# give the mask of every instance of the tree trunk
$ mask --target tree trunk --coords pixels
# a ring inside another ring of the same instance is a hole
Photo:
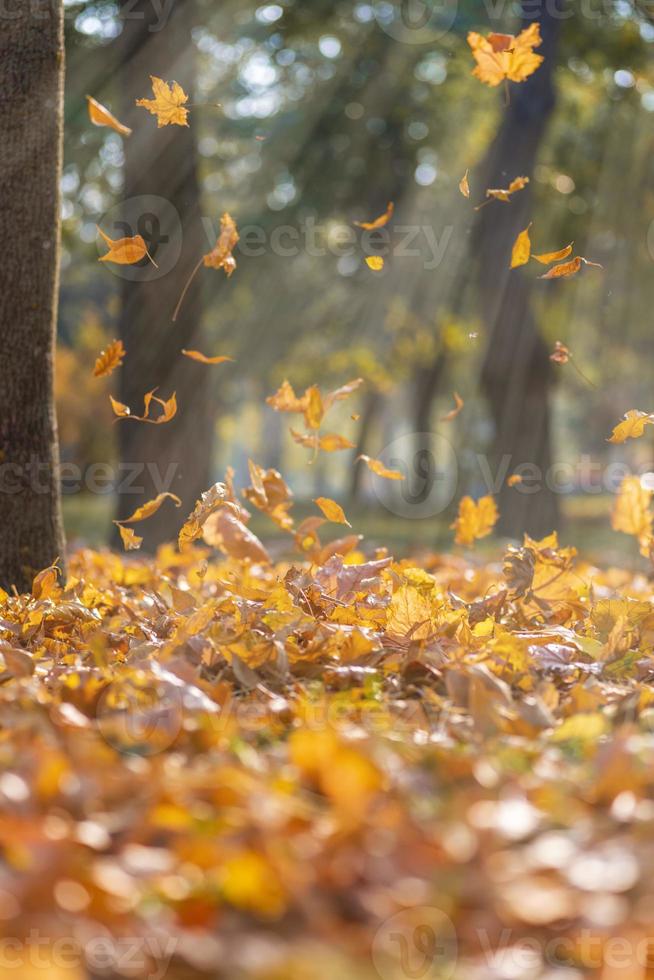
[[[516,537],[526,531],[538,536],[547,533],[557,526],[559,511],[557,497],[545,484],[551,462],[549,393],[552,381],[550,355],[529,307],[534,273],[509,269],[512,246],[519,232],[528,226],[532,207],[531,187],[514,195],[510,204],[493,202],[480,211],[473,242],[479,265],[480,296],[488,343],[482,371],[482,383],[496,427],[490,469],[494,477],[505,476],[497,495],[501,515],[499,530]],[[505,187],[516,176],[533,177],[534,165],[556,100],[552,79],[561,20],[560,11],[545,3],[539,18],[543,43],[539,50],[546,60],[526,82],[510,86],[510,100],[498,132],[481,169],[482,187]],[[531,464],[540,476],[515,489],[506,488],[506,477],[523,464]],[[534,21],[524,0],[525,26]]]
[[[134,104],[135,97],[150,97],[150,75],[181,84],[192,103],[195,74],[194,47],[191,34],[194,23],[195,0],[174,0],[167,20],[160,22],[160,12],[149,0],[125,4],[121,56],[121,88],[125,95],[123,119],[134,131],[125,141],[124,225],[121,219],[104,229],[111,236],[142,233],[159,267],[157,271],[147,259],[137,267],[113,266],[124,278],[120,331],[127,355],[119,376],[119,400],[140,414],[145,392],[158,387],[157,396],[168,398],[176,390],[179,414],[170,422],[160,426],[128,421],[118,421],[121,480],[118,499],[118,519],[128,517],[139,505],[164,490],[175,492],[182,500],[184,517],[211,482],[215,372],[181,355],[181,349],[197,349],[207,352],[201,329],[203,276],[201,270],[187,293],[176,324],[171,320],[179,295],[202,254],[213,245],[202,225],[195,136],[196,117],[189,116],[189,128],[174,125],[158,128],[156,118]],[[149,551],[174,538],[179,516],[165,507],[137,529]],[[220,113],[215,108],[198,111]],[[213,230],[218,231],[217,215]]]
[[[2,355],[0,371],[0,586],[27,592],[35,572],[63,558],[64,542],[60,506],[57,432],[53,392],[53,371],[59,263],[59,184],[62,154],[62,104],[64,59],[63,36],[63,6],[59,0],[43,4],[15,3],[4,16],[0,38],[0,238],[4,245],[0,276],[0,324]]]

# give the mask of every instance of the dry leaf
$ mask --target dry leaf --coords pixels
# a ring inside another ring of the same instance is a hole
[[[586,259],[583,257],[577,256],[568,262],[557,265],[549,269],[547,273],[539,277],[541,279],[550,279],[569,278],[577,274],[583,265],[589,266],[602,269],[603,267],[599,264]]]
[[[513,474],[508,477],[506,482],[509,487],[515,487],[523,482],[523,477],[518,474]]]
[[[227,362],[233,362],[233,358],[226,356],[217,356],[211,357],[205,355],[199,351],[182,349],[181,353],[185,356],[197,362],[209,365],[215,365]]]
[[[649,509],[653,492],[643,487],[640,478],[636,476],[627,476],[621,483],[612,514],[611,523],[613,529],[634,536],[638,539],[641,551],[644,556],[648,556],[651,548],[653,516]]]
[[[457,392],[453,392],[453,396],[455,403],[455,408],[442,417],[441,422],[449,422],[455,419],[461,412],[464,406],[464,402]]]
[[[534,53],[533,49],[541,45],[540,27],[539,23],[533,23],[516,37],[512,35],[491,33],[487,38],[475,32],[469,32],[467,39],[476,63],[472,74],[484,83],[492,87],[499,86],[503,81],[523,82],[541,65],[544,59],[541,55]]]
[[[461,179],[458,186],[461,193],[465,198],[470,198],[469,173],[468,168],[465,173]]]
[[[531,242],[529,232],[531,224],[519,234],[513,246],[510,268],[513,269],[527,264],[531,255]]]
[[[390,470],[386,468],[382,461],[363,454],[358,456],[356,462],[363,461],[374,474],[386,479],[399,481],[405,479],[404,475],[398,471],[394,470]]]
[[[117,526],[119,531],[124,548],[126,551],[133,550],[137,550],[141,547],[143,539],[137,535],[133,529],[129,527],[124,527],[121,523],[114,521],[113,523]]]
[[[559,262],[565,259],[572,254],[574,243],[570,243],[569,245],[557,251],[537,255],[532,253],[532,258],[542,264],[549,265],[555,262]]]
[[[550,357],[553,362],[563,365],[568,363],[571,357],[570,351],[568,347],[559,341],[556,341],[554,350]]]
[[[144,412],[142,416],[134,415],[129,407],[115,400],[111,395],[109,396],[113,412],[120,419],[127,419],[157,425],[166,423],[172,420],[175,416],[177,412],[176,392],[169,399],[165,400],[155,396],[156,388],[144,395]],[[162,407],[162,413],[156,418],[150,418],[149,413],[153,401]]]
[[[128,127],[124,125],[104,106],[87,94],[87,104],[89,117],[92,123],[98,126],[103,126],[110,127],[123,136],[127,136],[131,134],[132,130]]]
[[[146,108],[151,114],[156,115],[159,128],[172,124],[184,126],[188,126],[188,110],[182,106],[188,101],[188,97],[177,82],[170,84],[155,76],[150,76],[154,95],[154,99],[136,99],[136,105]]]
[[[147,257],[153,265],[157,267],[149,253],[145,241],[141,235],[113,240],[103,232],[100,228],[96,226],[99,233],[110,250],[104,256],[100,256],[98,261],[119,264],[134,264]]]
[[[528,185],[530,181],[529,177],[520,176],[515,178],[510,184],[508,188],[500,189],[487,189],[486,194],[487,200],[483,204],[478,206],[476,210],[480,209],[490,202],[491,199],[509,203],[512,195],[522,190]]]
[[[455,543],[465,545],[472,545],[474,541],[488,536],[492,531],[498,519],[499,515],[495,501],[492,496],[485,496],[476,503],[471,497],[467,496],[460,501],[458,515],[455,521],[451,526],[456,532]]]
[[[367,231],[375,230],[384,227],[389,222],[393,215],[394,211],[394,206],[393,202],[389,202],[386,212],[371,222],[354,222],[355,225]]]
[[[96,360],[93,373],[94,377],[105,377],[111,375],[115,369],[121,366],[123,360],[126,354],[123,344],[121,340],[115,340],[104,349]]]
[[[319,497],[313,501],[319,508],[327,520],[333,523],[342,524],[351,527],[350,523],[346,518],[343,509],[336,502],[329,498]]]
[[[223,269],[228,278],[232,275],[236,268],[236,262],[232,254],[240,238],[235,221],[227,211],[221,216],[221,229],[214,248],[202,258],[205,267]]]
[[[147,519],[155,514],[160,508],[166,499],[171,499],[177,507],[181,507],[181,501],[178,496],[170,492],[163,492],[139,507],[129,518],[125,518],[120,521],[114,523],[127,524],[136,523]]]
[[[216,483],[209,490],[204,492],[179,532],[178,541],[180,550],[201,537],[203,527],[209,516],[224,505],[227,499],[227,489],[224,483]]]
[[[624,443],[628,439],[633,439],[641,437],[644,433],[646,425],[654,424],[654,415],[639,411],[634,409],[627,412],[624,417],[624,420],[614,427],[611,437],[606,441],[616,444]]]
[[[384,270],[385,262],[383,257],[374,255],[376,256],[368,256],[364,259],[367,265],[372,271],[378,272]]]

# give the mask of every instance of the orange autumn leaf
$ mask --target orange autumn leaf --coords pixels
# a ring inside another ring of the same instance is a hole
[[[366,264],[372,271],[377,272],[384,270],[385,263],[384,258],[380,256],[375,255],[373,256],[367,256],[365,259]]]
[[[183,551],[187,546],[201,537],[204,525],[210,516],[226,504],[227,496],[227,489],[225,484],[218,482],[202,494],[200,499],[196,503],[193,510],[186,520],[178,535],[178,547]]]
[[[574,243],[570,243],[569,245],[557,251],[537,255],[532,253],[532,258],[542,264],[549,265],[553,263],[562,261],[572,254]]]
[[[342,386],[328,393],[323,399],[324,409],[326,413],[335,402],[347,399],[364,384],[363,378],[356,378]]]
[[[404,475],[398,471],[387,469],[383,462],[362,453],[355,462],[362,461],[366,464],[370,471],[379,476],[386,479],[399,481],[405,479]]]
[[[164,424],[172,420],[177,412],[176,392],[167,401],[154,395],[156,388],[144,395],[144,411],[142,416],[134,415],[129,407],[115,400],[111,395],[109,396],[113,412],[120,419],[125,419],[154,424]],[[150,418],[150,409],[153,401],[162,407],[162,413],[156,418]]]
[[[455,543],[465,545],[472,545],[475,541],[490,535],[498,519],[499,515],[495,501],[492,496],[486,496],[475,502],[471,497],[467,496],[460,501],[457,518],[451,526],[455,531]]]
[[[475,32],[469,32],[467,39],[476,64],[472,74],[485,84],[495,87],[506,81],[523,82],[541,65],[544,59],[541,55],[535,53],[534,49],[541,45],[540,27],[539,23],[534,23],[517,35],[490,33],[487,38]]]
[[[351,527],[350,523],[346,518],[343,510],[339,504],[329,498],[320,497],[313,500],[327,520],[333,523],[342,524]]]
[[[144,108],[157,117],[158,128],[172,124],[183,126],[188,126],[188,111],[184,106],[188,100],[188,96],[177,82],[169,84],[156,76],[150,76],[151,80],[154,99],[136,99],[136,105]]]
[[[324,415],[324,408],[320,391],[318,387],[313,384],[305,393],[306,404],[304,410],[305,421],[307,428],[316,430],[319,429]]]
[[[132,528],[123,526],[115,520],[114,523],[118,528],[125,551],[133,550],[137,550],[142,546],[143,538],[138,536]]]
[[[354,222],[355,225],[367,231],[375,230],[384,227],[389,222],[393,215],[394,211],[394,203],[389,201],[386,212],[370,222]]]
[[[157,266],[149,253],[144,238],[140,235],[113,240],[103,232],[100,228],[96,226],[99,233],[110,250],[97,261],[119,264],[134,264],[147,257],[156,268]]]
[[[228,505],[224,508],[220,508],[210,515],[204,524],[202,531],[203,540],[212,547],[218,548],[226,553],[230,558],[260,563],[270,563],[270,556],[258,537],[254,534]]]
[[[466,199],[470,197],[469,175],[469,171],[470,170],[466,169],[465,173],[461,179],[458,186],[461,193]]]
[[[179,497],[173,493],[169,492],[163,492],[139,507],[129,518],[125,518],[120,521],[114,523],[127,524],[140,522],[147,519],[152,516],[158,511],[165,500],[170,499],[174,502],[176,507],[181,507],[181,501]]]
[[[571,353],[568,347],[559,341],[556,341],[554,351],[550,356],[550,360],[561,365],[568,363],[571,357]]]
[[[328,453],[355,448],[355,444],[345,437],[333,433],[320,436],[318,440],[318,444],[320,449]]]
[[[87,94],[87,104],[89,117],[92,123],[97,126],[103,126],[112,128],[121,135],[128,136],[133,132],[130,128],[122,124],[107,108]]]
[[[228,278],[232,275],[236,268],[236,262],[232,254],[240,238],[236,224],[234,220],[229,213],[225,212],[221,218],[221,229],[214,248],[203,257],[204,266],[211,268],[223,269]]]
[[[306,404],[306,396],[299,398],[296,394],[291,384],[286,380],[284,380],[277,392],[267,398],[266,403],[271,406],[274,410],[279,412],[298,413],[304,412]]]
[[[531,255],[531,241],[529,233],[531,224],[519,234],[513,246],[510,267],[512,269],[522,266],[528,263]]]
[[[226,356],[208,356],[196,350],[190,350],[182,349],[181,353],[185,356],[197,362],[209,365],[215,365],[227,362],[233,362],[233,358]]]
[[[624,420],[614,427],[611,437],[607,441],[611,443],[618,444],[624,443],[628,439],[633,439],[641,437],[644,433],[646,425],[654,424],[654,415],[633,409],[627,412],[624,417]]]
[[[548,280],[552,279],[569,278],[577,274],[583,265],[589,266],[602,269],[603,267],[598,263],[586,259],[580,256],[577,256],[569,261],[552,267],[543,275],[538,278]]]
[[[487,200],[482,204],[475,209],[479,210],[492,200],[506,202],[510,202],[512,195],[524,189],[530,183],[530,178],[525,176],[518,176],[511,181],[508,188],[492,189],[486,189],[486,196]]]
[[[441,419],[442,422],[449,422],[454,420],[461,412],[464,406],[464,401],[457,392],[453,392],[453,396],[456,406]]]
[[[613,529],[636,537],[639,542],[641,552],[645,557],[649,554],[652,541],[652,529],[653,515],[649,509],[652,497],[652,491],[643,487],[640,478],[636,476],[627,476],[621,483],[612,513],[611,524]]]
[[[131,411],[128,406],[118,401],[109,395],[111,406],[114,413],[118,418],[126,418],[131,416]]]
[[[105,377],[111,375],[115,369],[121,366],[123,360],[126,354],[123,344],[121,340],[114,340],[99,356],[96,360],[93,373],[94,377]]]
[[[523,477],[518,474],[513,474],[508,477],[506,483],[507,481],[507,486],[511,487],[515,487],[523,482]]]

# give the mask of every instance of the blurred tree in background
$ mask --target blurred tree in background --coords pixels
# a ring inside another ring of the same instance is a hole
[[[123,330],[134,369],[117,376],[127,402],[156,384],[195,405],[192,449],[211,480],[230,461],[244,479],[248,455],[281,468],[302,496],[355,494],[368,505],[371,483],[346,452],[307,468],[306,452],[293,444],[282,421],[261,402],[286,375],[294,385],[339,383],[360,374],[367,382],[356,423],[343,413],[340,430],[373,456],[403,436],[413,443],[407,481],[416,494],[427,477],[416,461],[431,451],[431,469],[453,466],[438,447],[444,438],[454,447],[458,493],[483,490],[488,473],[501,476],[501,456],[511,454],[509,473],[523,462],[570,464],[566,487],[572,498],[588,476],[588,451],[606,463],[616,451],[604,442],[619,412],[648,403],[649,384],[640,364],[650,349],[652,160],[650,130],[654,109],[653,28],[640,4],[614,3],[560,6],[557,44],[546,36],[547,64],[523,87],[513,86],[510,104],[472,77],[467,31],[518,30],[520,5],[451,4],[446,21],[405,26],[401,3],[198,2],[193,16],[176,0],[168,23],[147,42],[153,52],[122,72],[125,45],[144,25],[122,21],[115,3],[68,4],[67,163],[63,178],[65,247],[59,340],[85,375],[94,355],[83,343],[84,322],[99,317],[107,341]],[[194,62],[198,69],[191,92],[203,221],[184,228],[182,256],[174,272],[150,284],[123,282],[96,265],[96,225],[124,199],[146,193],[175,197],[169,181],[192,171],[191,135],[183,142],[185,159],[165,162],[165,142],[148,116],[139,120],[161,152],[130,171],[130,140],[88,124],[84,96],[88,92],[119,112],[149,92],[149,73],[186,80]],[[511,240],[532,219],[535,247],[543,252],[575,240],[577,251],[606,266],[564,283],[539,283],[532,269],[507,277]],[[232,280],[210,271],[200,277],[176,327],[170,323],[171,297],[182,290],[188,265],[210,248],[223,210],[234,214],[243,235]],[[558,520],[553,493],[504,500],[505,531],[531,525],[537,533]],[[171,351],[192,345],[237,360],[211,374],[180,363],[170,375]],[[532,175],[531,187],[510,205],[494,203],[475,214],[487,186],[501,186],[523,171]],[[567,343],[598,389],[589,389],[575,373],[548,362],[555,340]],[[111,455],[101,440],[78,436],[63,449],[83,465]],[[396,216],[384,235],[364,237],[351,223],[380,214],[393,199]],[[453,423],[440,423],[456,388],[467,404]],[[551,109],[547,127],[529,128],[530,103]],[[365,253],[384,251],[387,268],[375,277],[363,262]],[[155,51],[174,40],[175,56],[161,68]],[[471,172],[472,201],[457,192],[465,169]],[[98,430],[109,385],[96,385]],[[488,297],[499,279],[510,284],[492,309]],[[201,294],[207,340],[190,342],[199,326]],[[68,391],[62,392],[62,426],[66,429]],[[147,459],[144,446],[121,448]],[[215,418],[215,450],[206,428]],[[121,288],[128,299],[120,314]],[[516,142],[516,118],[524,135]]]

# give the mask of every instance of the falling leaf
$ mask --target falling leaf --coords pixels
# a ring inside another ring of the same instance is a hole
[[[472,74],[485,84],[494,87],[507,80],[515,82],[523,82],[541,65],[544,59],[541,55],[534,53],[533,49],[541,45],[540,27],[539,23],[533,23],[516,37],[512,35],[492,33],[485,37],[475,32],[469,32],[467,39],[476,63]]]
[[[541,279],[550,279],[569,278],[577,274],[583,265],[589,266],[602,269],[603,267],[598,263],[592,262],[580,256],[577,256],[568,262],[556,265],[549,269],[547,273],[539,277]]]
[[[327,412],[334,403],[347,399],[364,384],[363,378],[356,378],[342,386],[328,393],[323,399],[324,411]]]
[[[165,500],[170,499],[174,502],[176,507],[181,507],[181,501],[178,496],[170,492],[163,492],[139,507],[129,518],[125,518],[120,521],[121,524],[127,524],[136,523],[147,519],[152,516],[158,511]]]
[[[109,396],[113,412],[120,419],[127,419],[157,425],[166,423],[172,420],[177,412],[176,392],[167,401],[154,395],[156,388],[144,395],[144,412],[142,416],[134,415],[129,407],[115,400],[111,395]],[[150,418],[150,409],[153,401],[162,407],[162,413],[156,418]]]
[[[129,136],[133,130],[124,125],[104,106],[87,94],[87,104],[89,117],[92,123],[98,126],[103,126],[110,127],[123,136]]]
[[[232,254],[240,238],[235,221],[227,211],[221,216],[221,229],[214,248],[202,258],[206,268],[223,269],[228,278],[232,275],[236,268],[236,262]]]
[[[405,479],[404,475],[398,471],[394,470],[390,470],[386,468],[382,461],[363,454],[357,457],[356,462],[363,461],[374,474],[386,479],[399,481]]]
[[[207,518],[203,526],[202,535],[205,542],[211,546],[221,549],[232,558],[260,563],[270,563],[270,556],[257,536],[252,533],[230,508],[226,507],[217,510]]]
[[[99,257],[98,261],[105,262],[110,262],[123,265],[136,263],[147,257],[153,265],[157,267],[149,253],[145,241],[141,235],[113,240],[103,232],[100,228],[96,226],[99,233],[109,248],[108,252],[103,256]]]
[[[199,351],[182,349],[181,353],[185,356],[197,362],[209,365],[215,365],[227,362],[233,362],[233,358],[226,356],[215,356],[213,357],[205,355]]]
[[[455,543],[465,545],[472,545],[474,541],[488,536],[492,531],[498,519],[499,515],[495,501],[492,496],[484,496],[476,503],[471,497],[467,496],[460,501],[458,515],[452,526],[456,533]]]
[[[94,377],[105,377],[111,375],[115,369],[121,366],[123,360],[126,354],[123,344],[121,340],[115,340],[104,349],[96,360],[93,373]]]
[[[240,238],[236,224],[234,220],[229,213],[225,212],[221,218],[221,229],[214,247],[211,251],[202,256],[191,273],[183,289],[173,314],[172,321],[176,321],[186,295],[190,286],[202,265],[209,268],[222,269],[229,279],[233,273],[237,265],[232,253]]]
[[[465,173],[461,179],[458,186],[461,193],[466,199],[470,197],[469,175],[469,171],[470,170],[466,169]]]
[[[515,487],[523,482],[523,477],[518,474],[513,474],[508,477],[506,482],[509,487]]]
[[[369,231],[375,230],[384,227],[389,222],[393,215],[394,211],[394,206],[393,202],[389,202],[386,212],[371,222],[354,222],[354,224],[363,229]]]
[[[367,265],[372,271],[378,272],[384,270],[385,262],[383,257],[374,255],[376,256],[368,256],[364,259]]]
[[[558,251],[555,251],[538,255],[532,254],[532,258],[542,264],[549,265],[553,263],[562,261],[572,254],[574,243],[571,243]]]
[[[639,541],[641,552],[644,556],[648,556],[651,546],[653,516],[649,509],[652,498],[652,491],[644,488],[638,476],[627,476],[621,483],[612,513],[611,524],[613,529],[636,537]]]
[[[341,524],[351,527],[350,523],[346,518],[342,508],[334,501],[329,498],[319,497],[314,501],[321,511],[327,520],[334,523]]]
[[[131,415],[131,411],[129,407],[115,399],[110,395],[109,397],[112,409],[115,415],[119,418],[126,418]]]
[[[188,101],[188,97],[177,82],[170,84],[155,76],[150,76],[154,95],[154,99],[136,99],[136,105],[146,108],[151,114],[156,115],[159,128],[171,124],[183,126],[188,126],[188,110],[182,106]]]
[[[453,392],[453,396],[455,403],[455,408],[442,417],[441,422],[449,422],[454,420],[461,412],[464,406],[464,402],[457,392]]]
[[[355,444],[345,437],[337,434],[329,433],[319,436],[318,443],[320,449],[328,453],[355,448]]]
[[[141,547],[143,539],[137,535],[133,529],[129,527],[124,527],[121,523],[114,521],[113,523],[117,526],[119,531],[124,548],[126,551],[133,550],[137,550]]]
[[[519,234],[513,246],[510,268],[513,269],[527,264],[531,255],[531,242],[529,232],[531,224]]]
[[[227,489],[224,483],[216,483],[209,490],[204,492],[196,503],[194,509],[185,522],[177,537],[180,550],[182,550],[191,543],[201,537],[204,525],[210,516],[225,504],[227,497]]]
[[[507,189],[487,189],[486,194],[487,200],[476,208],[477,211],[490,202],[491,199],[506,202],[510,202],[512,195],[524,189],[530,183],[530,178],[523,176],[515,177]]]
[[[561,365],[567,364],[571,356],[569,348],[559,341],[556,341],[554,351],[550,356],[550,360]]]
[[[628,439],[633,439],[641,437],[644,433],[646,425],[654,424],[654,415],[639,411],[634,409],[627,412],[624,417],[624,420],[614,427],[611,437],[606,441],[616,444],[624,443]]]

